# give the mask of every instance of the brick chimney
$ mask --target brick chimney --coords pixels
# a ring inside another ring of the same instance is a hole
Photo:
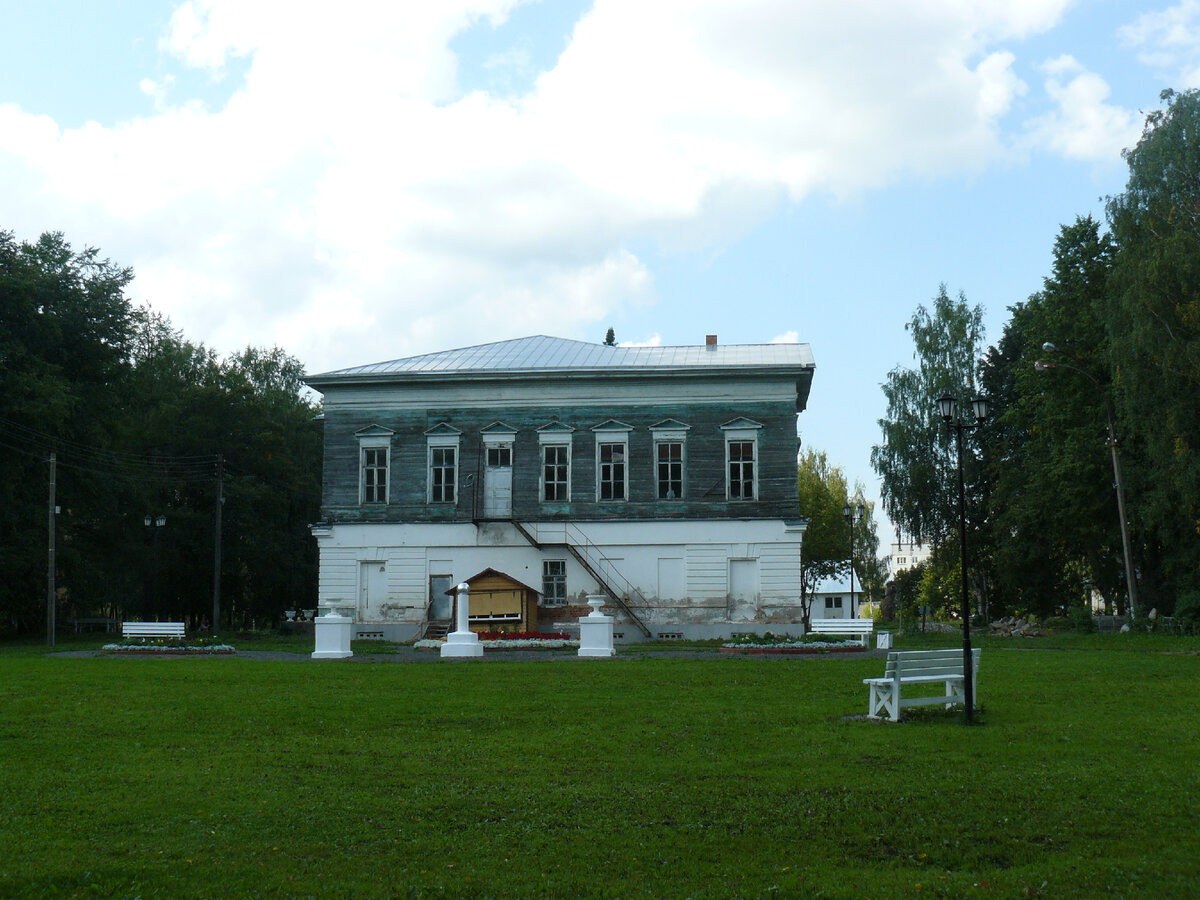
[[[716,348],[718,343],[718,336],[715,334],[708,334],[706,337],[706,347],[708,350],[712,350]]]

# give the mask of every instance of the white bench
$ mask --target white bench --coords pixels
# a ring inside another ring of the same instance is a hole
[[[898,721],[902,707],[943,704],[948,708],[957,703],[965,703],[964,688],[963,653],[961,649],[910,651],[892,651],[888,653],[884,677],[862,680],[870,689],[868,716],[881,719],[881,713],[886,713],[890,720]],[[929,685],[938,683],[945,685],[943,695],[902,697],[903,685]],[[973,694],[981,653],[980,649],[972,649],[972,682]]]
[[[123,638],[156,638],[183,639],[185,635],[185,622],[125,622],[122,626]]]
[[[829,619],[813,618],[811,622],[810,633],[821,634],[857,636],[865,648],[869,648],[871,637],[874,632],[874,621],[870,619],[852,618],[833,618]]]

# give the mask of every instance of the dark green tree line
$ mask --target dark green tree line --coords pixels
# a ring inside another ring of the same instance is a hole
[[[971,565],[996,614],[1009,612],[1051,615],[1099,599],[1123,612],[1127,602],[1121,528],[1115,493],[1109,422],[1123,465],[1130,539],[1140,606],[1164,612],[1200,614],[1200,384],[1200,92],[1164,92],[1165,107],[1148,115],[1141,139],[1125,156],[1130,172],[1127,188],[1107,202],[1108,233],[1091,217],[1063,227],[1054,245],[1053,266],[1040,292],[1011,307],[1011,318],[978,367],[979,384],[992,403],[992,415],[978,433],[978,466],[971,469],[968,494],[979,506],[972,515]],[[970,332],[962,327],[962,308],[954,319],[921,309],[911,324],[919,368],[893,372],[885,388],[889,403],[883,442],[872,458],[883,480],[885,509],[897,525],[944,546],[951,530],[945,527],[955,488],[944,450],[920,415],[946,386],[967,388],[978,347],[961,339],[963,374],[951,379],[946,347]],[[956,554],[936,552],[924,579],[932,585],[946,580],[937,570]]]
[[[47,234],[35,243],[19,243],[10,233],[0,232],[0,455],[10,476],[0,486],[0,560],[8,577],[0,586],[0,604],[7,629],[39,629],[46,618],[48,454],[57,456],[57,603],[59,619],[93,615],[200,619],[211,614],[218,454],[224,459],[222,598],[225,624],[274,617],[283,608],[315,600],[316,555],[307,529],[319,506],[321,437],[315,406],[304,397],[300,364],[279,350],[248,349],[223,361],[204,347],[190,343],[163,318],[131,304],[124,294],[133,272],[100,258],[96,249],[75,252],[60,234]],[[167,517],[165,527],[144,526],[146,515]]]

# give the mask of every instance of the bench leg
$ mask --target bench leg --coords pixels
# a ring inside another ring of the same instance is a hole
[[[957,704],[965,704],[965,697],[962,681],[947,680],[945,684],[945,690],[947,701],[945,707],[948,710]]]
[[[891,721],[896,721],[898,717],[898,695],[896,686],[892,684],[882,685],[870,684],[869,705],[868,718],[881,718],[880,713],[885,711]]]

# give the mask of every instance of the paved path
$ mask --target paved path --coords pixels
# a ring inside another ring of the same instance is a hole
[[[309,653],[278,651],[239,650],[233,654],[214,655],[208,658],[227,659],[231,658],[268,661],[366,663],[426,663],[443,661],[436,650],[419,650],[403,646],[394,652],[374,654],[360,652],[344,660],[313,660]],[[717,650],[665,649],[619,651],[612,661],[625,661],[643,658],[676,658],[697,659],[742,658],[741,654],[723,654]],[[574,660],[579,658],[574,648],[556,650],[486,650],[482,661],[541,661]],[[860,652],[816,653],[808,654],[770,654],[746,655],[745,658],[772,660],[810,660],[884,658],[887,651],[868,650]],[[103,655],[110,658],[139,658],[139,653],[114,653],[104,654],[99,650],[59,651],[51,655],[72,658],[89,658]],[[140,658],[184,658],[198,654],[164,654],[146,654]],[[472,662],[480,658],[456,658],[444,662]]]

